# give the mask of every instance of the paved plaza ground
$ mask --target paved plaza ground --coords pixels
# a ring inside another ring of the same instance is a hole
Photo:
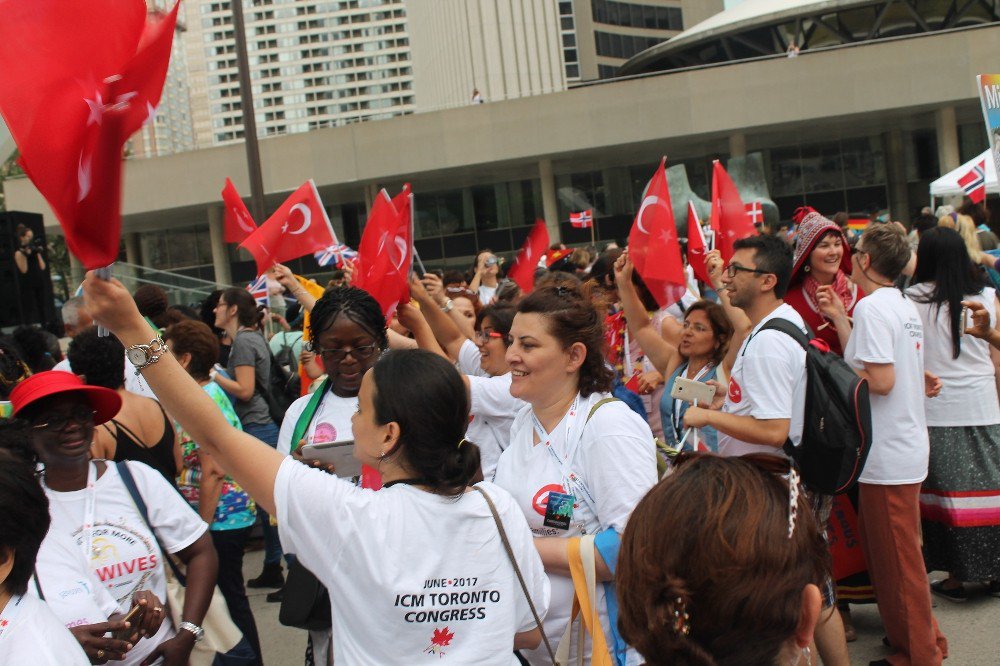
[[[1000,600],[970,589],[970,599],[961,605],[934,597],[936,617],[949,640],[951,655],[946,662],[947,666],[987,666],[1000,664]],[[305,632],[282,626],[278,621],[278,604],[265,602],[265,595],[271,590],[248,590],[261,637],[265,666],[302,666],[305,645]],[[849,645],[852,664],[866,666],[870,661],[886,657],[889,651],[881,645],[881,639],[884,634],[876,606],[853,606],[854,622],[859,635],[858,640]],[[248,579],[260,573],[263,551],[248,553],[245,562],[245,574]],[[943,577],[942,573],[934,573],[932,579]],[[813,664],[819,665],[814,655]]]

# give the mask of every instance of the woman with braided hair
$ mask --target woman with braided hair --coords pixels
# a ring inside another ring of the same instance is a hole
[[[804,494],[798,493],[797,475],[789,475],[788,462],[761,453],[735,458],[685,453],[678,457],[674,472],[658,484],[637,505],[622,536],[616,580],[620,606],[619,624],[623,637],[643,655],[647,666],[774,666],[801,663],[799,657],[808,650],[821,609],[820,591],[827,569],[826,545],[819,535]]]

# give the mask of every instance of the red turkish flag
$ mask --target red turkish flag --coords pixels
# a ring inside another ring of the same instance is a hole
[[[733,245],[737,240],[757,234],[752,217],[748,216],[746,207],[740,196],[739,191],[719,161],[715,161],[713,166],[711,227],[716,231],[716,248],[720,250],[723,261],[728,262],[733,254]]]
[[[374,200],[358,249],[358,273],[355,277],[354,286],[365,290],[378,301],[388,322],[400,303],[408,302],[410,297],[408,279],[412,262],[411,197],[408,183],[396,198],[403,210],[399,210],[383,188]]]
[[[275,264],[320,251],[338,242],[313,180],[311,179],[291,194],[272,216],[245,239],[239,247],[247,250],[254,257],[260,276]]]
[[[629,255],[636,269],[661,308],[679,301],[687,289],[685,271],[681,260],[680,247],[665,172],[665,158],[660,164],[646,188],[643,199],[629,235],[628,245]]]
[[[704,283],[711,284],[705,264],[705,259],[708,248],[703,233],[701,222],[694,207],[694,203],[689,201],[687,247],[687,261],[692,268],[696,278]]]
[[[538,219],[531,230],[508,273],[507,277],[515,282],[525,295],[533,290],[536,272],[540,258],[544,255],[549,245],[549,236],[544,220]]]
[[[49,204],[63,228],[69,249],[89,269],[106,266],[117,260],[120,238],[121,175],[122,149],[128,138],[154,117],[167,72],[178,8],[177,3],[169,14],[148,14],[144,0],[90,0],[81,3],[62,0],[0,0],[0,110],[20,152],[20,165]]]
[[[256,230],[257,226],[243,201],[231,180],[227,178],[221,194],[225,205],[224,220],[224,241],[228,243],[240,243]]]

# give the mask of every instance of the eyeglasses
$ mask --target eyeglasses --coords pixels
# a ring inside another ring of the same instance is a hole
[[[745,267],[735,263],[731,263],[726,266],[724,270],[730,279],[735,278],[737,272],[748,272],[756,274],[768,274],[771,272],[763,270]]]
[[[92,421],[96,411],[88,407],[79,406],[67,415],[54,418],[45,423],[35,424],[31,427],[35,429],[56,432],[62,431],[71,421],[78,425],[86,425]]]
[[[349,353],[355,360],[364,361],[370,358],[379,351],[379,347],[377,343],[349,348],[341,348],[325,349],[312,342],[306,344],[306,350],[323,357],[325,361],[339,362],[345,359]]]
[[[504,335],[496,331],[486,328],[480,330],[475,332],[476,341],[481,344],[485,344],[490,339],[503,339]]]

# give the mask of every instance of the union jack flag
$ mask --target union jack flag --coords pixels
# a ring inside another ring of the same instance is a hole
[[[983,202],[986,195],[986,186],[985,159],[973,167],[973,169],[960,178],[957,182],[963,189],[966,195],[976,204]]]
[[[259,306],[268,307],[269,303],[268,287],[266,275],[261,275],[254,281],[247,285],[247,289],[251,294]]]
[[[592,210],[590,209],[577,213],[570,213],[570,222],[573,228],[590,228],[593,224],[593,217]]]
[[[354,260],[359,255],[356,251],[345,245],[341,244],[337,244],[328,247],[323,251],[315,253],[315,257],[318,263],[322,267],[327,267],[332,265],[335,267],[341,267],[347,262]]]

